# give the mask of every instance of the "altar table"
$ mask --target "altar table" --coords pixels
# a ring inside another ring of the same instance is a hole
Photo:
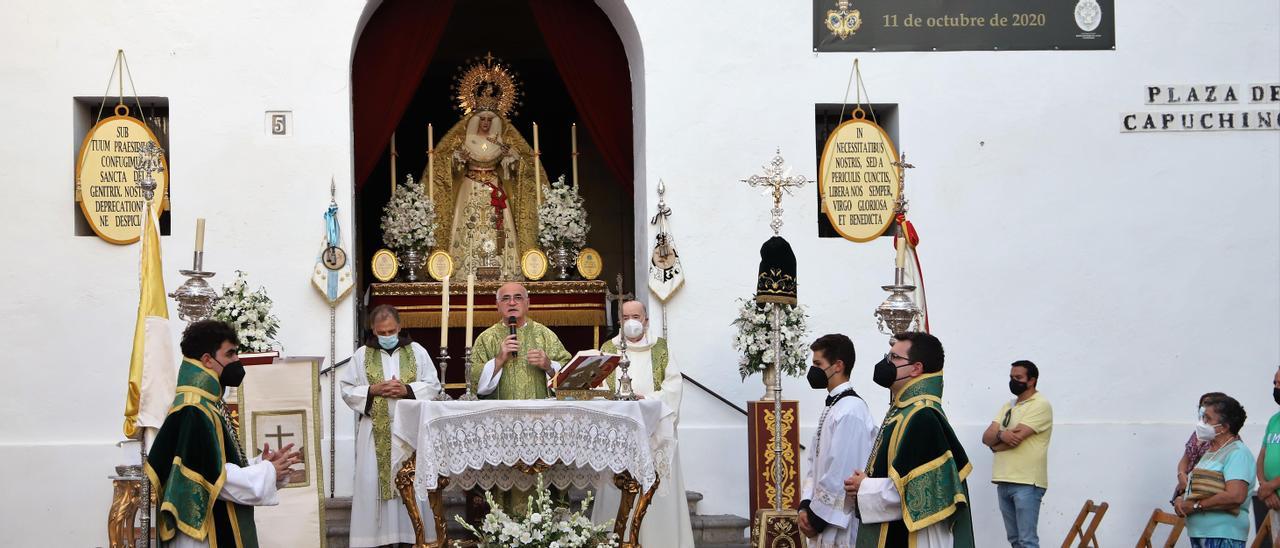
[[[561,488],[615,485],[625,492],[614,527],[622,546],[639,547],[638,532],[649,502],[670,470],[675,446],[675,412],[658,400],[624,401],[486,400],[469,402],[402,400],[397,402],[392,459],[401,470],[396,480],[408,507],[417,496],[431,500],[439,545],[447,542],[440,494],[445,488],[528,489],[536,484],[536,473],[542,473],[544,483]],[[425,536],[415,522],[419,545],[425,546]],[[408,509],[412,518],[418,516],[416,508]]]

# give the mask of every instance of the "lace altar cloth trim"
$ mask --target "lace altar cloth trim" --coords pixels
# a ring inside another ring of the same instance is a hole
[[[421,498],[437,487],[439,475],[450,477],[450,488],[529,489],[536,483],[536,477],[513,467],[520,463],[556,463],[543,473],[544,481],[559,488],[598,486],[608,481],[614,473],[628,472],[647,490],[658,477],[669,478],[674,444],[674,414],[661,401],[619,402],[506,401],[450,402],[405,400],[397,404],[396,436],[399,462],[411,451],[417,450],[415,488]]]

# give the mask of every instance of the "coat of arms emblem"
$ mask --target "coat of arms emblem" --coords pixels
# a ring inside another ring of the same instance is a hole
[[[850,0],[837,0],[837,9],[832,10],[828,10],[825,19],[826,28],[835,36],[843,40],[854,34],[862,26],[862,18],[858,9],[849,10]]]
[[[1078,0],[1074,10],[1074,17],[1078,26],[1082,31],[1091,32],[1099,27],[1102,17],[1102,9],[1096,0]]]

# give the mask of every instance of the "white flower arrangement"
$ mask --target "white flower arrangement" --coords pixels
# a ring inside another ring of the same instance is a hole
[[[577,189],[565,182],[565,178],[562,174],[551,186],[544,196],[544,200],[538,210],[538,223],[539,243],[544,250],[551,250],[563,247],[572,252],[580,251],[586,244],[586,236],[590,228],[584,206],[584,202]]]
[[[766,367],[774,361],[772,342],[772,314],[770,305],[758,303],[751,299],[740,299],[739,317],[732,322],[739,329],[732,343],[733,348],[742,354],[739,363],[739,373],[742,378],[765,371]],[[807,370],[807,316],[803,305],[783,305],[781,319],[781,349],[780,372],[792,376],[799,376]]]
[[[215,302],[211,312],[212,319],[229,323],[236,330],[240,343],[239,352],[270,352],[279,326],[279,319],[271,313],[272,301],[266,293],[265,288],[259,287],[256,291],[250,292],[247,286],[247,273],[237,270],[235,280],[230,284],[223,286],[221,295]]]
[[[426,197],[424,187],[413,179],[412,175],[407,175],[404,183],[397,186],[388,203],[384,206],[381,227],[384,243],[390,248],[397,251],[406,251],[411,250],[424,251],[435,244],[435,234],[437,218],[433,202]]]
[[[585,515],[592,499],[589,493],[577,512],[571,512],[569,508],[555,506],[540,474],[535,491],[529,498],[527,513],[523,516],[509,516],[494,499],[491,492],[486,492],[486,499],[492,511],[485,517],[479,530],[458,516],[454,518],[480,540],[481,546],[511,548],[616,548],[619,544],[612,530],[612,520],[601,525],[596,525]],[[454,541],[454,547],[463,546],[463,541]]]

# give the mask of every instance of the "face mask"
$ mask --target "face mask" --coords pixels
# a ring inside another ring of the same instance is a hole
[[[894,365],[886,358],[875,364],[873,371],[873,381],[877,384],[885,388],[891,388],[894,382],[898,381],[897,370],[902,367],[906,367],[911,364],[899,366]]]
[[[236,387],[240,386],[245,376],[245,370],[240,360],[236,360],[223,365],[223,370],[220,376],[220,383],[225,387]]]
[[[1195,434],[1198,441],[1203,442],[1208,442],[1212,440],[1216,437],[1216,426],[1207,424],[1203,421],[1201,421],[1196,424]]]
[[[399,333],[391,335],[379,335],[378,338],[379,345],[386,350],[392,350],[399,344]]]
[[[1280,388],[1273,388],[1273,398],[1277,404],[1280,404]]]
[[[644,331],[644,326],[642,322],[634,319],[628,319],[623,323],[622,330],[624,336],[628,339],[636,339],[640,338]]]
[[[806,376],[811,388],[816,389],[823,389],[827,388],[829,377],[823,370],[815,366],[811,366],[808,371]]]
[[[1012,394],[1016,396],[1020,395],[1025,392],[1028,388],[1027,383],[1014,380],[1010,378],[1009,384],[1009,388]]]

